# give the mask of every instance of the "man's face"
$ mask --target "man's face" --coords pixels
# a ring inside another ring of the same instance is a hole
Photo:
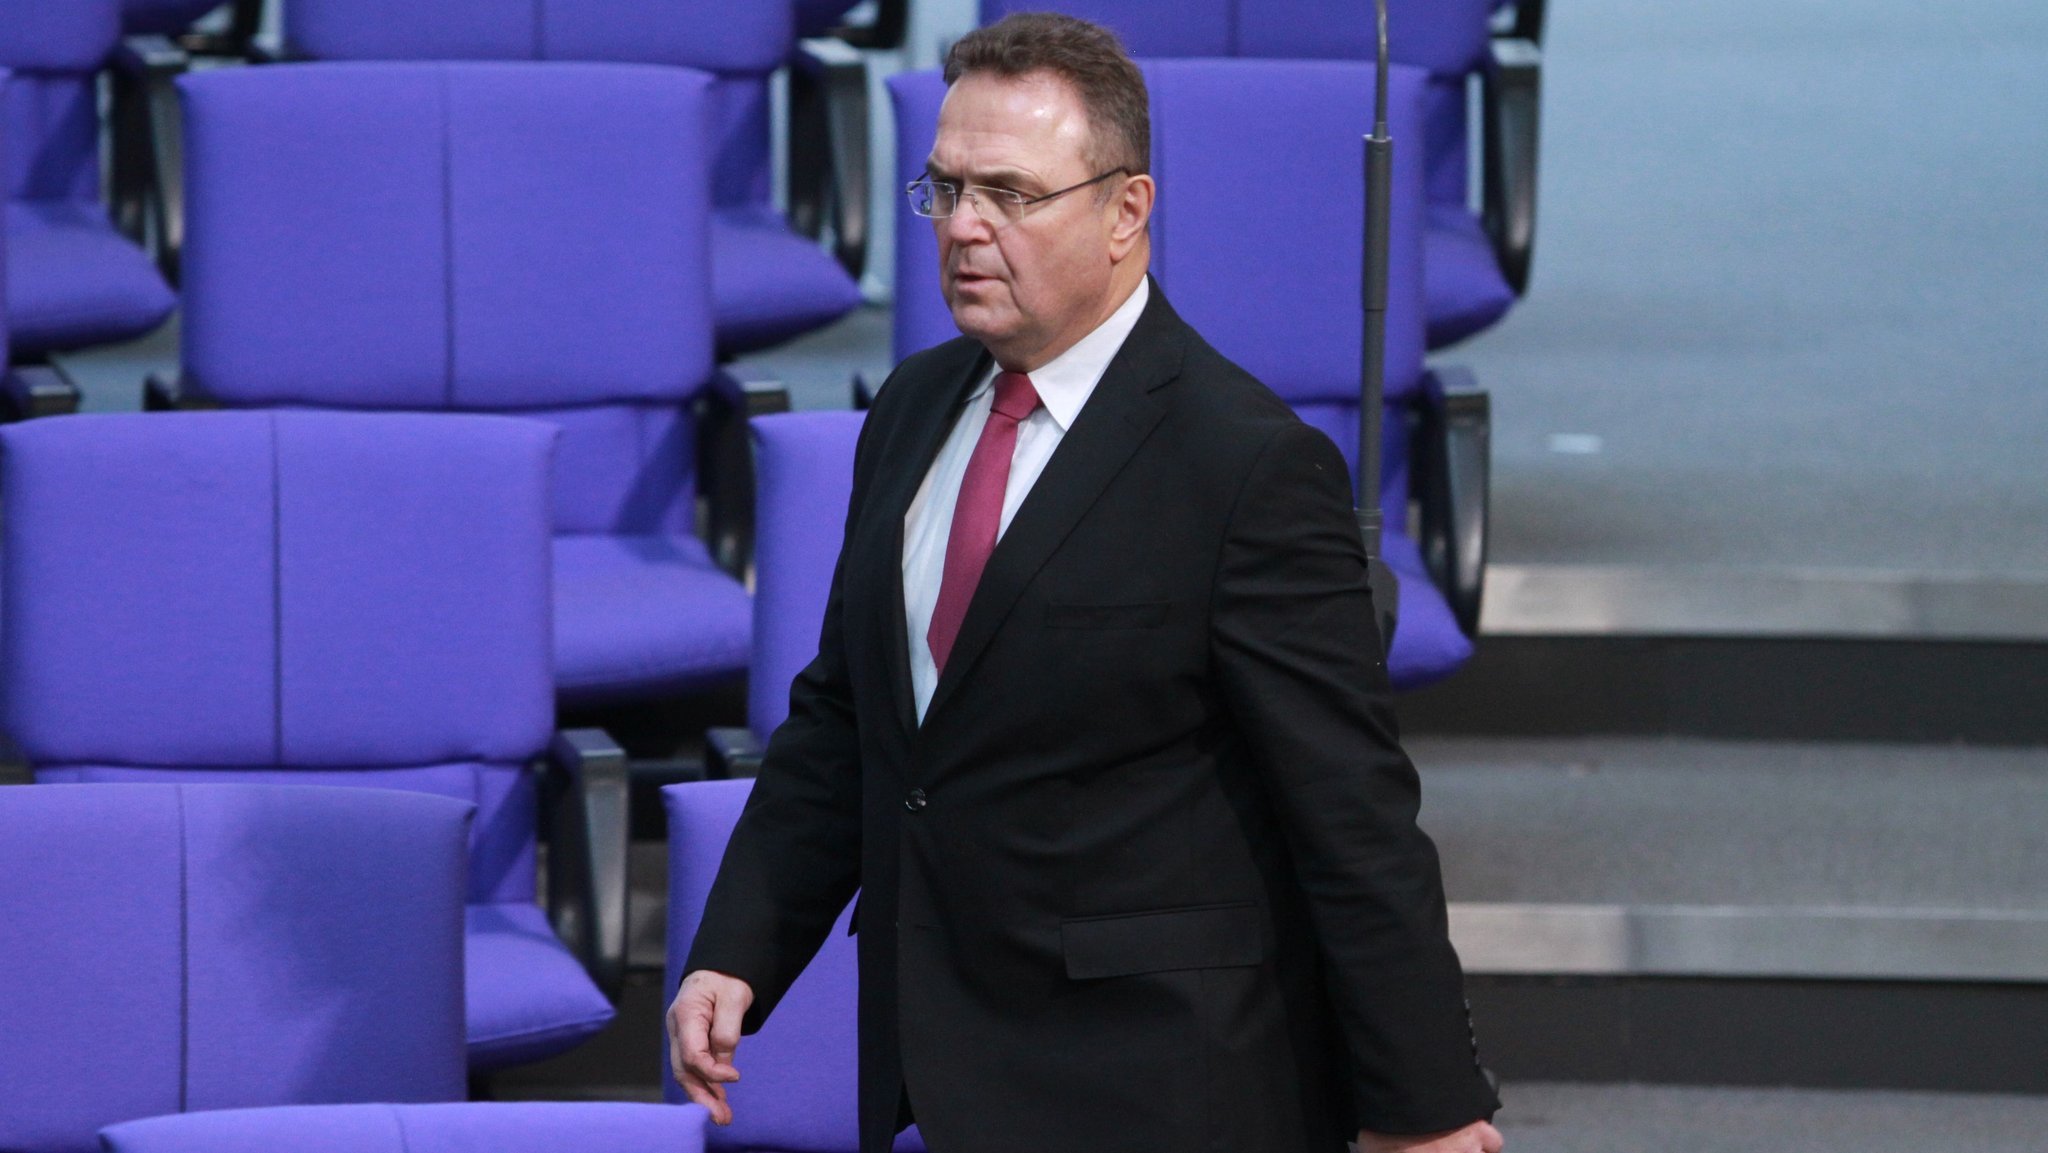
[[[1020,219],[1007,224],[994,207],[960,201],[951,217],[934,220],[940,255],[943,292],[959,330],[987,345],[1005,365],[1029,372],[1085,335],[1102,319],[1114,267],[1115,232],[1119,198],[1094,185],[1024,209]],[[935,180],[1010,189],[1030,199],[1094,178],[1085,156],[1092,137],[1086,114],[1070,84],[1046,72],[1008,78],[971,72],[952,84],[943,104],[927,172]]]

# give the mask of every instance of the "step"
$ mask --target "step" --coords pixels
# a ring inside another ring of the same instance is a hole
[[[2048,1099],[2023,1096],[1885,1091],[1830,1091],[1679,1086],[1603,1085],[1510,1081],[1503,1086],[1503,1110],[1495,1119],[1513,1153],[1829,1153],[2036,1153],[2048,1143]]]
[[[1422,823],[1439,845],[1458,944],[1486,1057],[1505,1077],[2048,1093],[2048,1066],[2033,1058],[2048,1042],[2048,750],[1633,738],[1416,738],[1408,743],[1423,779]]]

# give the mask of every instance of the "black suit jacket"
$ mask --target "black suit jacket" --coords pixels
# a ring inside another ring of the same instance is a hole
[[[757,1029],[858,889],[862,1153],[886,1151],[906,1086],[921,1128],[938,1153],[1338,1151],[1359,1126],[1397,1133],[1446,1130],[1490,1114],[1497,1105],[1478,1068],[1433,845],[1417,827],[1418,778],[1397,742],[1344,463],[1333,445],[1177,318],[1155,283],[1149,305],[994,549],[921,727],[914,716],[901,581],[903,516],[989,354],[964,338],[907,358],[879,393],[861,436],[845,536],[816,659],[801,675],[718,875],[687,965],[743,977],[756,991],[746,1028]]]

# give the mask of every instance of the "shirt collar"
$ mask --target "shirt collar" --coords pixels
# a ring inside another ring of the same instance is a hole
[[[1063,432],[1068,430],[1111,362],[1135,326],[1149,299],[1149,277],[1142,278],[1130,296],[1098,327],[1053,360],[1028,375],[1046,411]],[[975,399],[991,387],[998,368],[992,368],[973,395]]]

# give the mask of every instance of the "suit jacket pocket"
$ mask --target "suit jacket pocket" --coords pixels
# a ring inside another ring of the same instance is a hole
[[[1255,966],[1266,957],[1258,904],[1242,902],[1063,920],[1061,924],[1062,946],[1067,977],[1075,979],[1093,979],[1173,970]]]
[[[1045,626],[1051,628],[1097,629],[1150,628],[1163,626],[1168,618],[1170,602],[1092,603],[1048,603],[1045,608]]]

